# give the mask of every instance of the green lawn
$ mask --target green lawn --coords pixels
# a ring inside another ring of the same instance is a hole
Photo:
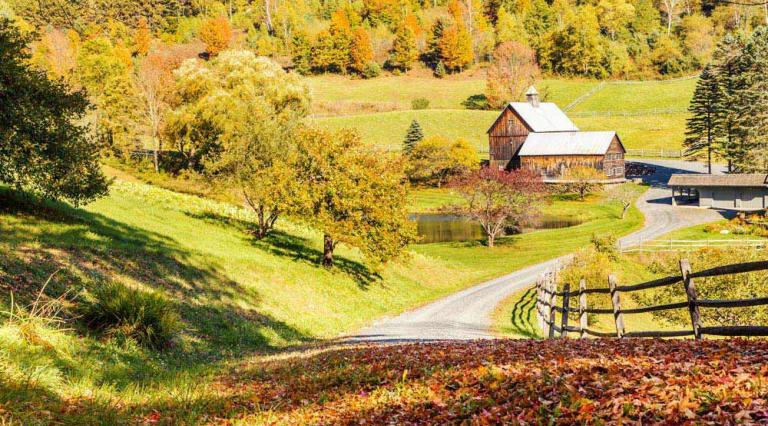
[[[462,103],[470,96],[484,93],[486,82],[482,79],[472,79],[450,78],[442,79],[401,76],[397,77],[384,77],[366,80],[330,75],[311,77],[306,79],[314,99],[318,101],[327,102],[394,103],[401,109],[410,109],[412,99],[423,98],[430,100],[430,109],[462,109]],[[589,80],[545,80],[536,85],[548,100],[565,106],[600,83]]]
[[[576,112],[632,112],[649,111],[661,109],[687,109],[690,100],[696,85],[696,79],[681,79],[683,80],[631,82],[608,82],[599,90],[575,106],[571,111]]]
[[[482,153],[488,152],[486,131],[497,117],[498,111],[475,111],[462,109],[461,102],[472,94],[483,93],[483,80],[433,79],[405,77],[390,77],[367,80],[356,80],[343,77],[323,76],[308,78],[315,100],[323,102],[358,102],[395,104],[400,111],[358,114],[316,118],[316,122],[322,126],[334,129],[345,127],[357,128],[367,143],[391,149],[399,149],[410,122],[417,118],[427,135],[438,135],[466,139]],[[570,112],[572,120],[583,130],[616,130],[628,149],[679,149],[684,138],[687,113],[682,111],[687,107],[696,83],[695,78],[671,81],[621,82],[608,82],[575,105]],[[595,81],[545,80],[539,86],[548,99],[564,108],[570,103],[600,85]],[[430,109],[413,111],[409,103],[418,96],[430,99]],[[654,110],[671,110],[671,112],[651,112]]]
[[[763,239],[759,236],[748,234],[738,234],[732,233],[724,234],[704,231],[708,224],[703,224],[690,227],[682,228],[664,235],[658,238],[657,241],[672,240],[694,240],[698,241],[703,240],[732,240],[747,239],[752,240]],[[728,223],[725,219],[715,223],[722,224]]]
[[[11,322],[0,325],[0,371],[4,371],[0,400],[16,419],[49,423],[50,410],[36,410],[32,407],[58,403],[68,407],[73,399],[82,410],[100,416],[93,422],[114,423],[128,411],[146,412],[165,407],[176,415],[195,416],[197,399],[211,401],[211,390],[205,387],[214,377],[252,354],[349,333],[377,318],[391,315],[538,261],[561,255],[586,244],[593,233],[625,233],[641,225],[641,214],[633,209],[626,220],[618,220],[619,206],[604,204],[597,196],[583,203],[563,197],[545,210],[578,215],[588,222],[574,228],[536,232],[501,239],[493,250],[477,242],[413,245],[410,259],[375,270],[368,268],[355,250],[339,247],[336,267],[329,271],[318,266],[322,235],[305,227],[282,221],[274,235],[258,242],[244,229],[252,217],[248,212],[211,200],[121,180],[116,182],[109,196],[78,210],[62,204],[25,201],[4,188],[0,193],[0,311],[7,311],[11,291],[19,304],[29,303],[51,273],[62,268],[46,291],[54,296],[69,288],[75,294],[103,279],[162,293],[179,309],[186,329],[171,350],[160,352],[144,349],[128,341],[87,333],[75,322],[65,326],[71,330],[53,330],[35,321],[31,327]],[[457,198],[445,190],[422,190],[413,194],[412,211],[431,210]],[[76,410],[55,417],[82,422]]]
[[[429,110],[401,111],[349,116],[321,118],[316,120],[319,125],[331,129],[336,129],[348,127],[358,129],[364,141],[369,144],[395,150],[399,150],[412,119],[418,120],[426,136],[441,135],[452,139],[464,138],[481,152],[488,152],[488,144],[486,132],[497,116],[495,111],[451,110]]]

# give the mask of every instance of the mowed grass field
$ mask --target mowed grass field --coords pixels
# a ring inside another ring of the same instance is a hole
[[[544,209],[581,218],[584,224],[566,229],[542,231],[502,238],[493,250],[478,242],[412,245],[409,258],[377,269],[367,265],[356,250],[340,246],[335,267],[329,270],[318,266],[322,241],[320,232],[287,220],[281,221],[275,234],[263,240],[255,240],[247,230],[253,218],[245,211],[231,205],[134,182],[116,181],[109,196],[78,210],[63,204],[30,201],[0,187],[0,311],[9,311],[11,292],[22,307],[32,301],[52,272],[60,270],[46,291],[53,295],[71,288],[70,298],[95,281],[115,282],[145,291],[161,292],[179,310],[185,329],[172,348],[156,352],[123,340],[85,331],[77,322],[68,321],[61,330],[36,321],[23,324],[11,321],[0,323],[0,371],[4,372],[0,393],[4,414],[24,424],[50,423],[91,424],[139,423],[156,411],[172,416],[176,422],[189,422],[218,401],[216,390],[207,386],[232,366],[251,355],[348,333],[384,315],[391,315],[530,264],[570,252],[587,244],[593,234],[613,233],[624,234],[642,225],[642,215],[634,208],[625,220],[618,219],[620,207],[594,195],[584,202],[567,197],[556,198]],[[459,199],[448,191],[432,189],[413,193],[411,211],[428,211]]]
[[[324,103],[360,103],[397,105],[398,111],[318,117],[314,120],[322,126],[334,129],[349,127],[358,129],[366,143],[390,149],[399,149],[408,127],[413,119],[418,120],[427,135],[438,135],[466,139],[483,154],[488,150],[486,132],[497,116],[497,111],[465,110],[461,104],[469,96],[483,93],[485,82],[479,79],[465,80],[392,77],[368,80],[357,80],[334,76],[312,77],[307,80],[315,100]],[[686,110],[696,84],[695,78],[672,81],[611,82],[556,80],[545,80],[537,85],[548,101],[557,103],[561,108],[572,106],[567,112],[581,130],[616,130],[628,149],[680,149],[685,132]],[[411,110],[411,100],[424,97],[431,102],[428,110]]]

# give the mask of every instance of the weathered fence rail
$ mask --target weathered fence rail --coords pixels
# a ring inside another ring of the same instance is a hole
[[[626,149],[626,157],[641,157],[664,158],[682,158],[684,154],[683,150],[675,149],[677,150],[669,149]]]
[[[665,240],[633,241],[633,244],[625,246],[618,246],[621,253],[680,251],[694,251],[703,248],[720,248],[724,247],[731,248],[751,248],[759,250],[765,250],[768,246],[768,239],[718,239],[696,240],[678,240],[671,239]]]
[[[539,326],[549,338],[553,338],[558,334],[562,337],[567,337],[569,333],[578,333],[582,338],[588,335],[596,337],[680,337],[693,336],[700,340],[704,335],[721,336],[768,336],[768,326],[702,326],[700,308],[736,308],[768,305],[768,297],[723,300],[709,299],[699,299],[694,280],[700,278],[722,276],[768,270],[768,261],[759,261],[721,266],[696,272],[691,270],[688,260],[680,260],[680,274],[631,285],[619,285],[616,276],[612,274],[608,276],[607,287],[587,289],[585,279],[580,280],[578,290],[570,291],[570,283],[565,283],[562,291],[558,292],[556,287],[557,277],[556,272],[547,272],[540,277],[536,284],[537,298],[535,307]],[[687,309],[691,320],[691,329],[665,331],[626,331],[624,316],[673,309]],[[621,308],[621,294],[681,284],[681,290],[685,291],[686,301],[652,306],[632,308]],[[601,315],[613,315],[616,332],[605,332],[589,328],[588,314]],[[589,308],[587,298],[588,294],[603,294],[610,295],[612,308]],[[570,326],[569,321],[570,314],[578,314],[578,326]],[[560,323],[556,325],[556,313],[561,313]],[[572,308],[570,300],[577,300],[578,306]],[[560,305],[556,303],[558,297],[562,299]]]

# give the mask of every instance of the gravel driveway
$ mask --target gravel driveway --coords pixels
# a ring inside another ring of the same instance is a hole
[[[509,295],[534,283],[538,275],[560,262],[567,260],[568,255],[524,268],[504,276],[464,290],[419,308],[392,318],[384,318],[347,340],[355,342],[366,341],[370,342],[446,340],[458,340],[492,338],[491,325],[491,315],[497,305]],[[672,209],[670,191],[664,186],[671,174],[688,172],[695,173],[706,172],[703,163],[668,160],[642,160],[642,162],[656,167],[656,173],[643,179],[652,186],[636,204],[646,217],[644,228],[620,239],[622,245],[633,245],[645,240],[652,239],[676,229],[713,221],[722,218],[721,214],[712,210],[681,207]],[[721,173],[723,168],[719,168],[714,172]]]

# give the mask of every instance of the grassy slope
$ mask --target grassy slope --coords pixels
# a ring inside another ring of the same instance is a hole
[[[208,391],[205,387],[216,373],[249,354],[347,332],[378,317],[398,312],[536,261],[558,256],[587,243],[593,232],[629,232],[643,221],[635,209],[627,220],[618,222],[618,207],[593,199],[586,203],[561,199],[546,208],[559,212],[581,215],[588,223],[565,230],[539,232],[501,239],[497,248],[491,250],[477,243],[451,243],[414,246],[411,261],[390,265],[377,273],[365,267],[354,250],[339,249],[338,266],[331,272],[318,267],[320,234],[283,221],[275,235],[263,241],[254,241],[243,229],[250,216],[230,206],[141,184],[118,181],[109,196],[79,210],[59,204],[29,204],[19,207],[19,200],[0,190],[0,311],[6,310],[10,291],[25,303],[32,299],[50,273],[64,266],[47,290],[54,295],[70,287],[76,292],[94,280],[105,279],[163,292],[178,306],[187,328],[178,344],[169,352],[157,353],[139,348],[129,342],[89,335],[34,327],[34,333],[17,324],[0,324],[0,370],[5,372],[0,398],[16,417],[39,416],[35,404],[94,395],[88,403],[103,416],[100,421],[112,423],[117,412],[109,409],[118,397],[123,406],[154,407],[165,403],[182,405]],[[426,190],[414,194],[412,211],[425,211],[457,198],[445,190]],[[193,417],[196,407],[183,411]]]
[[[328,76],[308,79],[316,100],[331,102],[379,102],[396,103],[405,111],[318,118],[317,122],[330,128],[353,127],[359,129],[367,143],[395,149],[399,148],[411,120],[416,119],[422,124],[426,135],[440,134],[454,138],[463,136],[481,151],[487,152],[487,138],[484,133],[498,114],[494,111],[482,111],[462,110],[461,102],[470,95],[483,92],[483,80],[443,80],[396,77],[368,80],[354,80]],[[666,82],[616,82],[608,83],[573,107],[572,119],[582,130],[617,130],[628,148],[679,149],[684,136],[686,113],[678,111],[686,108],[695,84],[694,79]],[[563,107],[597,86],[597,81],[579,81],[548,80],[543,83],[548,87],[549,99]],[[417,97],[424,97],[430,100],[430,110],[410,111],[410,101]],[[654,109],[671,109],[679,112],[667,113],[647,113]],[[621,112],[642,113],[634,116],[608,115]]]

